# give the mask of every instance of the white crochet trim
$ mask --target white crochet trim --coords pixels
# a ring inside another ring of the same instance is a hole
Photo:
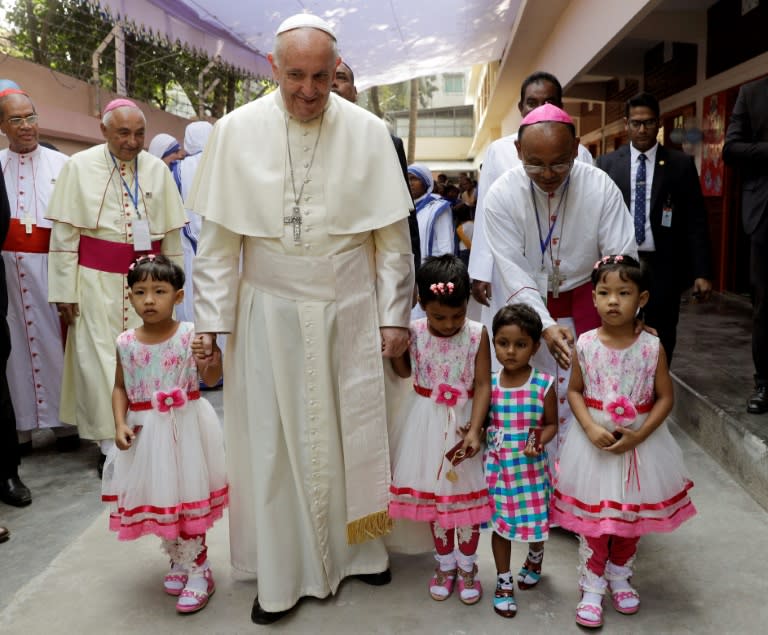
[[[472,540],[473,536],[473,526],[460,526],[457,530],[458,539],[459,543],[463,544],[467,544]]]
[[[443,528],[440,524],[435,521],[433,521],[432,525],[435,538],[439,540],[444,543],[446,543],[447,537],[447,532],[445,528]]]
[[[585,570],[582,574],[579,583],[579,585],[582,591],[600,595],[604,595],[607,587],[607,582],[605,578],[596,574],[587,568],[585,566]]]
[[[177,555],[178,559],[174,561],[186,565],[191,566],[203,550],[203,538],[200,536],[186,540],[180,539],[178,540]]]
[[[587,570],[586,564],[593,554],[593,550],[589,546],[583,534],[578,536],[579,542],[579,547],[578,551],[579,559],[579,564],[577,567],[577,571],[582,574]]]

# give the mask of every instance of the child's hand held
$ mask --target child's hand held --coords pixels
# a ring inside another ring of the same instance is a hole
[[[120,450],[126,450],[130,448],[134,439],[135,439],[136,435],[134,431],[126,425],[121,425],[116,432],[115,443]]]

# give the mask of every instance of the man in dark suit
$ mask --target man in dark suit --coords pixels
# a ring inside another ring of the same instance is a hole
[[[357,100],[357,91],[354,80],[354,73],[344,61],[337,66],[331,91],[355,104]],[[416,269],[421,263],[421,256],[419,230],[415,212],[413,209],[408,217],[412,249]],[[402,139],[398,137],[391,135],[406,184],[408,184],[407,161]]]
[[[18,471],[20,460],[15,416],[10,396],[6,373],[6,366],[10,353],[11,344],[10,335],[6,319],[8,302],[5,272],[3,260],[0,258],[0,500],[7,504],[19,507],[32,503],[30,491],[19,478]],[[0,245],[4,244],[10,221],[10,211],[4,179],[0,178]],[[0,541],[8,534],[0,529]]]
[[[752,351],[755,370],[755,388],[747,402],[747,412],[757,414],[768,412],[768,77],[743,85],[740,89],[726,134],[723,150],[723,160],[728,164],[739,168],[742,180],[742,217],[744,229],[751,241],[750,273],[752,287],[753,315]]]
[[[627,101],[625,109],[625,126],[631,143],[598,158],[595,165],[608,173],[621,190],[628,207],[635,220],[635,236],[640,257],[650,271],[650,299],[644,310],[645,323],[656,330],[670,362],[674,351],[681,295],[683,291],[693,285],[694,295],[704,302],[711,294],[712,263],[706,210],[695,165],[692,158],[682,152],[667,148],[657,143],[660,111],[658,101],[650,93],[641,93]]]

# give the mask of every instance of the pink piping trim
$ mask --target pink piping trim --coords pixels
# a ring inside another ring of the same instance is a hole
[[[489,496],[487,489],[470,493],[445,496],[437,496],[432,492],[425,492],[408,488],[397,488],[394,486],[390,486],[390,493],[394,496],[403,496],[410,497],[422,500],[433,501],[439,504],[448,504],[458,502],[468,502],[478,500]]]
[[[595,520],[588,520],[577,517],[553,505],[551,512],[551,522],[556,523],[564,528],[586,536],[596,537],[607,534],[630,538],[653,532],[671,532],[698,512],[689,500],[685,505],[666,518],[655,519],[651,518],[641,518],[633,521],[611,518],[602,518]]]
[[[147,513],[151,513],[159,515],[179,515],[186,510],[192,510],[205,508],[210,506],[211,501],[217,498],[226,497],[228,492],[228,485],[218,490],[210,493],[209,498],[201,501],[180,503],[179,505],[164,508],[147,505],[134,508],[127,510],[119,506],[117,511],[121,516],[128,517],[138,514]],[[102,495],[102,502],[117,502],[117,496],[115,495]]]
[[[121,518],[119,514],[110,514],[109,529],[118,533],[118,540],[133,540],[146,535],[154,535],[171,540],[184,535],[197,535],[205,533],[213,524],[223,516],[223,509],[227,501],[225,501],[220,505],[212,508],[210,513],[196,519],[182,519],[169,523],[163,523],[153,519],[148,519],[132,525],[126,526],[121,524]]]
[[[427,522],[438,520],[446,528],[465,526],[483,523],[491,519],[493,512],[492,503],[462,510],[448,510],[444,511],[432,506],[415,505],[401,502],[389,502],[389,515],[393,518],[404,518],[420,522]]]
[[[694,485],[692,481],[686,480],[683,490],[667,500],[656,503],[630,504],[626,503],[620,503],[616,501],[605,500],[596,505],[590,505],[570,496],[564,495],[559,489],[555,488],[553,495],[553,501],[562,500],[563,502],[583,510],[587,512],[597,514],[606,509],[611,509],[621,511],[626,511],[637,512],[649,510],[663,510],[672,506],[687,496],[687,493]]]

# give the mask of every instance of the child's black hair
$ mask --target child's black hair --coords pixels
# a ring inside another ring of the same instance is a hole
[[[530,305],[523,303],[517,303],[502,307],[493,318],[492,325],[492,330],[494,339],[499,330],[505,326],[516,325],[524,332],[530,336],[534,343],[540,341],[543,328],[542,322],[539,316],[536,312]]]
[[[431,302],[436,301],[449,307],[460,307],[470,299],[470,281],[466,265],[457,257],[451,254],[446,254],[440,256],[428,257],[419,268],[416,274],[416,281],[420,303],[424,306]]]
[[[149,279],[162,282],[167,282],[177,291],[183,288],[185,280],[185,275],[183,269],[164,255],[153,255],[149,255],[139,256],[130,267],[127,276],[127,283],[130,288],[136,283]]]
[[[599,282],[603,281],[606,275],[611,272],[617,272],[623,281],[633,281],[638,287],[640,292],[649,290],[649,278],[647,269],[644,264],[627,255],[610,255],[604,257],[597,261],[591,274],[591,281],[594,289]]]

